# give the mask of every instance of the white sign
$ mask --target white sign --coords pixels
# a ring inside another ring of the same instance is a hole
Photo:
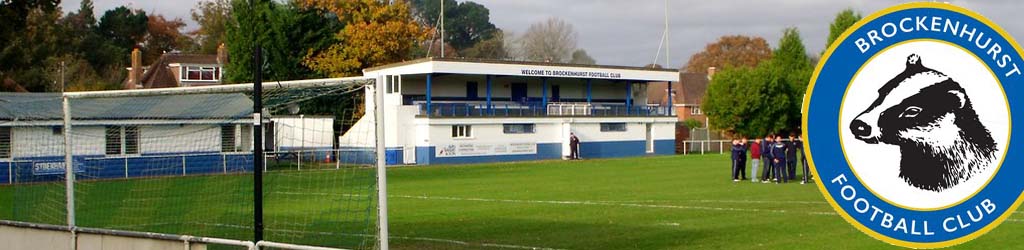
[[[595,78],[618,79],[623,77],[620,73],[616,73],[599,71],[583,71],[561,70],[539,69],[521,69],[521,75],[530,76],[566,77],[589,78]]]
[[[455,157],[478,156],[514,155],[537,154],[537,143],[456,143],[452,144],[440,145],[435,148],[435,157]]]

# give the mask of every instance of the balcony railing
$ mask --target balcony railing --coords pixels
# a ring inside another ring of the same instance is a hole
[[[506,103],[492,104],[489,110],[486,104],[476,103],[432,103],[429,111],[425,103],[417,103],[420,116],[435,117],[666,117],[675,115],[672,107],[666,106],[627,106],[623,104],[599,104],[577,103],[548,103],[547,106],[539,103]]]

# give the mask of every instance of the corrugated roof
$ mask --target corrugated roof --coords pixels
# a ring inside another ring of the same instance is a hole
[[[252,113],[253,102],[246,95],[239,93],[229,94],[201,94],[134,97],[96,98],[70,99],[71,113],[72,117],[77,120],[116,120],[139,119],[159,119],[163,120],[176,119],[188,120],[195,119],[235,119],[247,117]],[[0,93],[0,120],[56,120],[63,119],[62,98],[59,93]]]

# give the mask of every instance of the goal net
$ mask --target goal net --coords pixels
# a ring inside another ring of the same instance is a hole
[[[375,131],[372,123],[360,122],[364,115],[372,80],[356,79],[324,79],[264,84],[262,98],[264,107],[258,120],[253,115],[254,95],[251,84],[207,87],[55,94],[0,94],[0,123],[0,161],[8,170],[0,190],[0,198],[12,201],[0,204],[2,219],[82,227],[198,236],[251,241],[254,236],[254,170],[262,172],[264,240],[294,244],[370,250],[377,241],[376,205],[377,201]],[[264,164],[254,168],[254,150],[262,145]],[[67,155],[72,163],[73,183],[67,186]],[[263,144],[254,145],[254,135],[262,136]],[[253,132],[258,122],[263,132]]]

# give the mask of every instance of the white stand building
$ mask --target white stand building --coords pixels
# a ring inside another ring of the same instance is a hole
[[[570,154],[569,137],[572,132],[581,140],[580,150],[581,158],[595,158],[674,154],[676,118],[671,103],[665,106],[647,104],[647,84],[653,82],[679,82],[679,71],[633,67],[606,66],[438,58],[427,58],[366,69],[363,76],[385,82],[383,104],[388,164],[453,164],[553,159],[565,158]],[[365,135],[373,129],[373,117],[365,115],[353,128],[339,138],[342,147],[366,147],[372,145],[372,138]],[[368,100],[366,110],[369,115],[376,107]]]

